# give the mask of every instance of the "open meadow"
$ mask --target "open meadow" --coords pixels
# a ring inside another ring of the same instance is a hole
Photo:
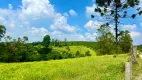
[[[125,80],[125,68],[124,63],[128,60],[127,55],[123,54],[124,55],[120,55],[116,58],[113,58],[113,56],[95,56],[80,58],[71,59],[55,60],[48,61],[32,62],[14,63],[0,63],[0,80]]]

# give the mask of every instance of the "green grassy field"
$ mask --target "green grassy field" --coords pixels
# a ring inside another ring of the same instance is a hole
[[[138,64],[133,64],[133,78],[134,80],[138,77],[141,76],[142,78],[142,59],[138,58],[138,60],[137,58]]]
[[[120,55],[116,58],[111,57],[113,56],[95,56],[80,58],[68,59],[60,60],[48,61],[34,62],[16,63],[0,63],[0,80],[125,80],[124,64],[127,60],[128,55]]]
[[[62,42],[60,42],[60,45],[64,45],[67,44],[69,46],[85,46],[94,50],[97,50],[98,45],[97,42],[93,42],[81,41],[67,41],[66,43]]]
[[[69,46],[70,50],[71,53],[74,54],[78,51],[82,54],[85,54],[85,52],[90,51],[90,54],[94,56],[96,55],[95,51],[91,49],[84,46]],[[65,51],[69,51],[65,48],[68,48],[66,46],[64,47],[56,47],[52,48],[54,49],[61,52]]]

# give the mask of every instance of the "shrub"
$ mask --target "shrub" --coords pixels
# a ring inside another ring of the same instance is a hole
[[[85,56],[91,56],[90,51],[86,51],[85,54]]]
[[[59,47],[62,47],[62,45],[59,45]]]
[[[75,55],[76,57],[80,57],[80,52],[78,51],[76,51]]]
[[[85,57],[85,55],[84,54],[80,54],[79,57]]]
[[[44,47],[46,48],[42,48],[38,50],[38,53],[43,54],[49,54],[47,53],[51,52],[52,49],[50,48]]]
[[[68,52],[64,51],[62,54],[62,58],[65,59],[70,58],[74,58],[76,57],[72,54]]]
[[[52,60],[61,59],[62,59],[62,54],[61,56],[60,52],[53,50],[48,54],[46,56],[48,60],[54,59]]]
[[[69,51],[70,51],[70,47],[69,49],[68,45],[66,49]]]
[[[34,53],[30,53],[28,54],[26,59],[28,60],[26,61],[39,61],[41,59],[41,55],[39,53],[35,52]]]

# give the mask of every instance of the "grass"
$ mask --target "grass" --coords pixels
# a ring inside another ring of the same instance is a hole
[[[137,58],[138,64],[133,64],[132,68],[133,66],[133,77],[134,79],[140,75],[142,75],[142,59],[138,58],[138,60]]]
[[[128,55],[120,55],[116,58],[111,57],[113,56],[95,56],[80,58],[71,59],[48,61],[34,62],[16,63],[0,63],[0,80],[125,80],[125,75],[124,68],[125,68],[124,64],[127,60]]]
[[[93,56],[96,55],[95,51],[91,49],[84,46],[69,46],[70,50],[70,52],[74,54],[78,51],[82,54],[85,54],[85,52],[90,51],[90,52]],[[65,51],[69,51],[66,49],[68,47],[54,47],[55,50],[56,48],[56,50],[61,52]]]

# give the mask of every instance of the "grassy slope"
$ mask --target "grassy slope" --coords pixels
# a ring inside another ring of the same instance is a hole
[[[81,54],[85,54],[85,52],[89,50],[92,55],[96,55],[95,51],[91,49],[84,46],[69,46],[70,50],[70,52],[74,54],[78,51],[80,51]],[[58,50],[56,51],[62,51],[60,52],[67,51],[67,48],[66,50],[67,47],[55,47],[54,49]]]
[[[137,58],[138,64],[134,64],[133,67],[133,78],[135,78],[139,76],[140,75],[142,75],[142,59],[138,58],[138,60]]]
[[[111,57],[113,56],[95,56],[82,58],[70,59],[63,60],[47,61],[36,62],[18,63],[0,63],[0,80],[125,80],[124,65],[123,63],[127,61],[127,55],[120,55],[116,58]]]
[[[81,41],[69,41],[65,43],[64,42],[60,42],[60,45],[68,44],[66,45],[70,46],[85,46],[94,50],[97,50],[97,44],[98,46],[97,42],[93,42]]]

